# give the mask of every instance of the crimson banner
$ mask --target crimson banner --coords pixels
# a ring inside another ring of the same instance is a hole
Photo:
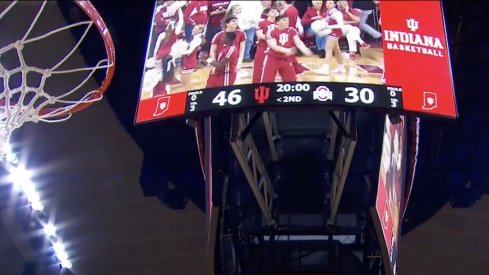
[[[383,138],[383,143],[376,201],[376,208],[382,229],[383,236],[387,249],[393,274],[396,274],[396,269],[398,250],[398,246],[400,238],[402,218],[402,202],[404,194],[404,183],[405,181],[407,145],[406,136],[406,121],[405,117],[401,116],[401,121],[393,125],[388,116],[386,116]]]
[[[457,116],[449,53],[442,10],[440,1],[380,1],[381,23],[384,54],[386,84],[401,86],[403,90],[403,106],[405,110],[453,117]]]

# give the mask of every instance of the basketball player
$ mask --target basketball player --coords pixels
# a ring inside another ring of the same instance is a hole
[[[256,33],[258,39],[253,66],[253,70],[252,83],[259,83],[261,78],[261,74],[263,67],[263,63],[265,56],[265,52],[268,47],[267,42],[267,37],[266,35],[269,29],[269,28],[273,28],[275,24],[275,20],[279,14],[278,8],[274,7],[271,7],[264,10],[267,14],[267,18],[259,23]]]
[[[217,53],[217,59],[214,60],[209,57],[208,62],[211,66],[212,65],[209,77],[207,83],[206,88],[219,87],[232,86],[235,81],[237,73],[237,66],[238,56],[239,54],[235,42],[237,35],[237,31],[231,31],[226,33],[222,36],[221,45]]]
[[[280,74],[283,82],[296,82],[297,77],[290,57],[296,53],[296,46],[304,55],[313,55],[310,49],[306,47],[300,38],[296,29],[289,27],[289,18],[283,15],[279,15],[276,19],[276,25],[274,29],[270,28],[267,34],[267,41],[268,49],[266,50],[260,82],[274,82],[277,73]]]
[[[182,88],[186,91],[190,90],[191,86],[191,74],[197,69],[198,61],[198,53],[203,43],[203,37],[202,39],[204,29],[204,25],[195,25],[192,31],[193,38],[189,44],[187,49],[182,53],[182,57],[181,78]]]
[[[223,31],[218,32],[211,41],[211,45],[209,55],[209,59],[216,60],[217,53],[221,51],[223,44],[222,42],[226,32],[236,32],[236,39],[234,39],[234,42],[239,54],[238,57],[237,68],[240,68],[243,60],[245,47],[246,36],[244,32],[238,29],[238,22],[237,17],[233,16],[225,17],[223,24]]]
[[[335,1],[326,1],[327,15],[326,20],[328,24],[327,28],[331,31],[327,36],[325,49],[326,53],[325,58],[325,64],[316,72],[327,75],[331,73],[345,73],[343,57],[341,53],[338,40],[343,36],[342,28],[344,28],[343,15],[335,6]],[[330,72],[330,62],[334,55],[337,60],[338,64],[337,68]]]
[[[208,53],[210,49],[210,42],[216,33],[217,33],[223,29],[221,23],[229,6],[230,1],[208,1],[208,22],[206,32],[206,44],[203,50]]]
[[[290,0],[281,0],[276,2],[278,6],[282,8],[280,14],[285,16],[289,18],[289,26],[296,29],[301,36],[303,33],[303,29],[297,8],[293,4],[294,1]],[[290,56],[295,71],[298,76],[304,73],[304,68],[298,61],[296,55]]]
[[[357,43],[361,43],[360,44],[362,48],[367,48],[371,47],[361,39],[360,34],[359,21],[360,23],[360,11],[355,9],[351,9],[347,1],[341,0],[343,1],[337,1],[338,9],[342,12],[344,20],[344,27],[342,30],[347,39],[349,48],[349,54],[350,60],[355,60],[356,56],[357,48]]]

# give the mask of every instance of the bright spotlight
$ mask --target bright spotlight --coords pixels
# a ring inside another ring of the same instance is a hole
[[[68,261],[68,256],[65,250],[65,248],[61,243],[57,242],[52,244],[52,247],[55,253],[56,257],[61,263],[66,262],[66,263],[70,261]]]
[[[43,230],[46,235],[51,236],[55,236],[56,232],[56,229],[54,225],[52,224],[48,223],[43,225]]]
[[[12,164],[17,165],[19,163],[19,159],[17,155],[13,153],[6,153],[5,157],[6,161]]]
[[[56,257],[57,257],[59,261],[64,262],[64,261],[68,261],[68,256],[66,252],[64,251],[60,251],[60,253],[56,253]]]
[[[72,267],[72,263],[70,261],[66,260],[67,261],[61,261],[61,266],[62,268],[66,268],[68,269]]]
[[[10,163],[15,165],[19,163],[19,158],[18,158],[16,153],[13,152],[10,143],[6,142],[7,143],[3,143],[1,149],[2,147],[2,153],[4,156],[6,161]]]
[[[23,167],[13,167],[9,170],[10,174],[9,177],[10,179],[13,183],[21,186],[25,184],[31,183],[30,177],[31,175],[29,171],[28,171]]]
[[[58,242],[52,244],[52,247],[56,254],[60,253],[65,251],[65,248],[63,244]]]
[[[36,190],[34,183],[33,183],[29,181],[25,181],[19,184],[17,184],[21,187],[22,191],[29,200],[29,201],[38,200],[39,200],[39,196]],[[30,199],[31,198],[33,199]]]
[[[12,153],[12,148],[10,143],[8,142],[6,142],[2,144],[2,149],[3,153],[8,154]]]
[[[38,211],[42,211],[44,208],[43,204],[39,201],[33,201],[29,202],[31,203],[30,205],[32,209],[33,210]]]

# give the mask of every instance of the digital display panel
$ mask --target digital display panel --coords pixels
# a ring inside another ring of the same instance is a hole
[[[398,247],[400,239],[402,215],[404,211],[402,202],[404,197],[406,168],[407,149],[406,126],[406,119],[402,115],[400,122],[393,124],[386,115],[383,139],[383,143],[380,168],[379,173],[378,188],[376,202],[376,208],[382,229],[383,236],[386,246],[393,274],[396,274],[396,270],[398,257]]]
[[[196,117],[224,109],[249,110],[293,106],[323,106],[337,108],[359,107],[376,109],[389,113],[421,113],[456,118],[457,114],[441,1],[156,1],[147,48],[135,123],[140,123],[174,117]]]

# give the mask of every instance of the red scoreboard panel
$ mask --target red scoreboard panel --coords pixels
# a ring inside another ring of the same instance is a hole
[[[387,84],[401,86],[403,90],[403,110],[453,117],[457,116],[455,99],[445,25],[440,1],[380,1],[383,38],[384,59]]]
[[[338,74],[332,73],[339,62],[334,56],[330,62],[331,74],[322,71],[326,61],[315,55],[297,55],[296,59],[305,69],[304,74],[295,76],[294,81],[284,82],[278,72],[274,82],[253,81],[252,74],[258,58],[251,62],[240,63],[235,71],[236,80],[221,86],[208,85],[207,80],[215,70],[200,53],[205,45],[205,34],[212,28],[210,24],[216,20],[209,20],[193,29],[187,18],[199,14],[200,19],[208,17],[210,11],[221,10],[223,16],[229,8],[229,1],[209,1],[208,5],[187,4],[183,1],[157,1],[155,8],[147,48],[146,59],[135,122],[142,123],[174,117],[197,117],[224,109],[247,110],[273,108],[284,108],[291,106],[342,108],[364,108],[389,113],[411,113],[456,118],[457,113],[444,20],[440,1],[380,1],[377,12],[378,16],[377,28],[383,33],[377,46],[361,49],[361,57],[350,61],[345,51],[343,60],[344,70]],[[275,74],[273,67],[264,71]],[[188,64],[197,64],[188,70]],[[200,43],[194,52],[193,48],[196,43]],[[243,44],[235,43],[238,50]],[[273,22],[274,29],[279,25]],[[206,1],[189,1],[203,3]],[[231,27],[225,23],[224,28]],[[342,32],[349,31],[342,28]]]

